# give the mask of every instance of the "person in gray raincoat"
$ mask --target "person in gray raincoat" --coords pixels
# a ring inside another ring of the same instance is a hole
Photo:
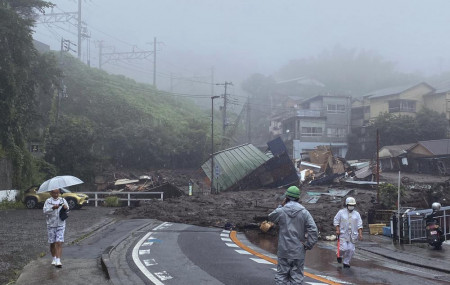
[[[359,241],[363,239],[362,233],[363,225],[361,217],[359,213],[355,209],[356,204],[356,200],[352,197],[347,197],[345,203],[346,208],[340,209],[334,218],[333,223],[336,228],[336,233],[339,238],[339,245],[340,253],[342,253],[343,259],[343,268],[350,268],[350,261],[355,251],[355,244],[359,238]]]
[[[278,249],[277,253],[278,259],[277,272],[275,278],[275,284],[302,284],[304,276],[304,265],[306,250],[311,250],[318,240],[318,232],[317,227],[310,213],[298,202],[300,194],[299,188],[295,186],[290,186],[285,193],[286,198],[279,207],[269,214],[269,220],[279,225]]]

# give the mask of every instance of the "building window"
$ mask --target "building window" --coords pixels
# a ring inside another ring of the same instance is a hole
[[[327,107],[327,112],[330,113],[345,113],[346,109],[346,106],[343,104],[328,104]]]
[[[323,134],[322,128],[320,127],[302,127],[302,129],[301,136],[305,137],[309,137],[322,136]]]
[[[327,128],[327,136],[330,137],[346,137],[347,133],[347,132],[345,128]]]
[[[416,101],[410,100],[402,100],[398,99],[400,100],[393,100],[389,101],[389,113],[406,112],[416,113]]]

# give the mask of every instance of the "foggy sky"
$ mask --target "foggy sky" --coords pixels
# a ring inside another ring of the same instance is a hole
[[[417,72],[429,75],[450,69],[450,19],[447,14],[450,9],[450,1],[392,0],[365,1],[357,0],[326,1],[314,0],[303,1],[299,0],[161,0],[157,1],[143,0],[122,1],[116,0],[83,0],[82,17],[92,34],[91,45],[91,66],[98,66],[98,51],[95,46],[95,41],[104,40],[106,45],[115,47],[115,51],[131,51],[133,44],[141,50],[151,50],[154,36],[160,42],[157,59],[157,86],[168,91],[170,73],[174,76],[193,78],[199,81],[210,81],[211,66],[215,68],[215,82],[233,81],[236,85],[253,73],[272,74],[293,59],[316,56],[324,50],[337,46],[375,51],[386,59],[396,62],[400,71]],[[139,81],[152,83],[152,58],[144,62],[118,63],[122,67],[106,64],[105,69],[127,72]],[[61,35],[76,42],[76,28],[57,24],[73,33],[68,33],[61,28],[38,26],[35,38],[51,45],[57,51]],[[77,0],[53,0],[63,11],[72,12],[77,10]],[[83,46],[83,59],[86,63],[86,42]],[[173,81],[174,88],[187,84]],[[201,83],[189,82],[194,89]],[[56,8],[53,12],[62,12]],[[211,88],[203,84],[202,88]]]

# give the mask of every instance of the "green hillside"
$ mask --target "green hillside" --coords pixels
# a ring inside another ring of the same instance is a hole
[[[93,175],[108,168],[120,168],[195,167],[200,165],[206,157],[208,150],[209,118],[207,114],[187,99],[177,97],[172,94],[155,90],[152,85],[141,84],[123,76],[112,75],[100,70],[90,68],[71,56],[64,56],[62,66],[66,91],[60,102],[59,119],[56,119],[57,109],[57,96],[55,96],[53,111],[49,113],[53,118],[46,140],[45,148],[46,152],[45,159],[58,167],[60,172],[77,174],[87,179]]]

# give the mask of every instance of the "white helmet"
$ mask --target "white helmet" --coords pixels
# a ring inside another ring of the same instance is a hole
[[[434,202],[432,205],[432,209],[435,211],[439,211],[441,207],[441,204],[437,202]]]
[[[352,197],[348,197],[347,199],[346,197],[345,204],[346,205],[356,205],[356,200]]]

